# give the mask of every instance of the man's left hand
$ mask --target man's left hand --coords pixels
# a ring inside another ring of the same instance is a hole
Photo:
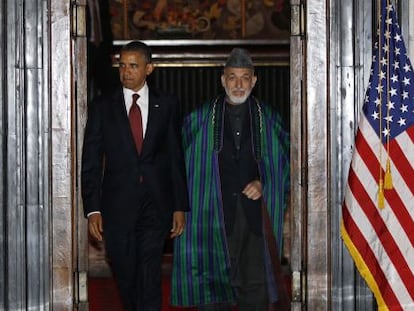
[[[252,200],[257,200],[261,198],[262,196],[262,185],[260,181],[258,180],[253,180],[255,181],[251,181],[243,190],[242,193],[248,198]]]
[[[179,236],[183,233],[185,225],[185,213],[182,211],[175,211],[173,214],[173,222],[170,237],[173,238]]]

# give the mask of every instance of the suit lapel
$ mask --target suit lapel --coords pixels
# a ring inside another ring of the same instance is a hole
[[[124,139],[126,145],[130,145],[133,150],[136,150],[135,145],[130,127],[129,122],[128,115],[126,110],[124,98],[122,88],[117,91],[114,94],[112,101],[113,113],[115,122],[114,126],[119,129],[120,134],[120,138]]]
[[[161,111],[162,107],[161,103],[158,98],[154,93],[149,90],[149,104],[148,115],[147,126],[145,135],[143,143],[142,153],[146,153],[144,152],[151,149],[151,144],[154,143],[154,137],[156,130],[159,125],[159,114]]]

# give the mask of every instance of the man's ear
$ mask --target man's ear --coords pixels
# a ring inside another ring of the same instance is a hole
[[[225,87],[225,78],[224,74],[222,75],[221,76],[221,82],[223,87]]]
[[[151,63],[150,63],[146,65],[146,75],[148,76],[152,73],[154,69],[154,65]]]
[[[252,79],[252,87],[253,89],[257,81],[257,76],[254,75]]]

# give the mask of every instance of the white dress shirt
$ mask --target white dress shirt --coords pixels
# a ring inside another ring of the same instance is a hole
[[[145,83],[143,87],[137,92],[134,91],[130,89],[124,88],[123,87],[124,100],[126,108],[127,113],[129,113],[130,108],[132,105],[132,95],[136,93],[140,96],[139,97],[137,102],[139,107],[141,111],[142,120],[143,132],[143,136],[145,139],[145,136],[147,125],[149,106],[149,93],[147,84]]]

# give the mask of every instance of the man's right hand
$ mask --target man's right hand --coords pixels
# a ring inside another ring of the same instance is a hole
[[[103,240],[103,235],[102,237],[103,230],[103,226],[102,217],[100,213],[95,213],[88,216],[88,226],[89,232],[96,240],[101,241]]]

